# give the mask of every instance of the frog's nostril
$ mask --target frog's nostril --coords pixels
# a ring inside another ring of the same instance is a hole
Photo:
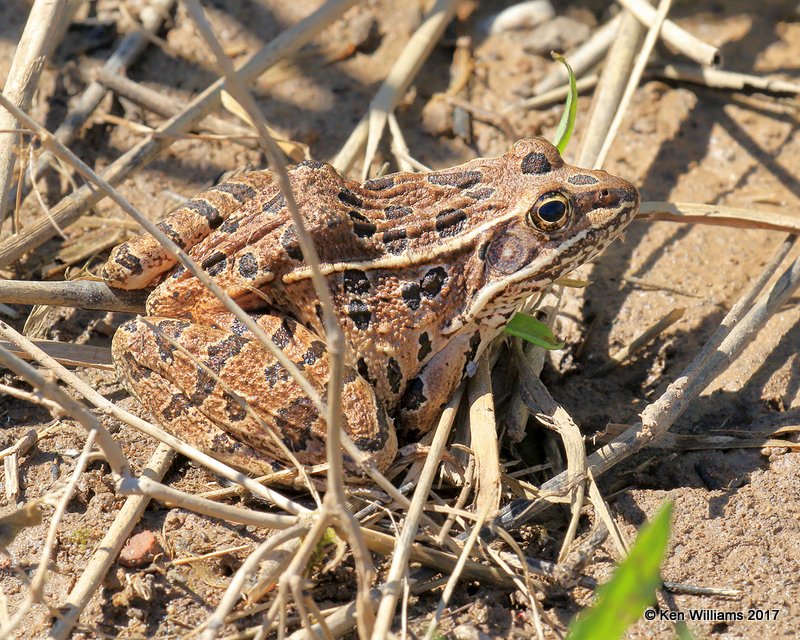
[[[600,206],[608,207],[613,205],[616,200],[613,193],[608,189],[601,189],[597,194],[597,201]]]

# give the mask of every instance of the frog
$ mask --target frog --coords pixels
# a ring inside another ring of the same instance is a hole
[[[290,184],[305,226],[319,254],[319,268],[332,297],[334,313],[344,334],[345,370],[342,379],[342,426],[355,445],[380,470],[386,470],[396,456],[399,438],[410,441],[431,430],[458,385],[475,371],[477,359],[503,330],[522,302],[604,250],[630,223],[639,207],[639,193],[632,183],[603,171],[567,165],[556,147],[542,138],[519,139],[503,156],[476,158],[458,166],[421,173],[401,172],[359,182],[342,177],[330,164],[304,161],[288,169]],[[114,367],[121,383],[167,431],[222,461],[249,474],[266,474],[291,464],[313,465],[325,462],[326,423],[318,408],[288,371],[222,303],[150,235],[142,235],[114,248],[101,272],[109,287],[124,289],[149,289],[145,314],[122,323],[111,342]],[[324,400],[330,372],[321,308],[285,198],[272,171],[259,170],[242,173],[197,195],[167,216],[158,226],[246,311],[302,373]],[[359,474],[356,462],[346,456],[347,474]]]

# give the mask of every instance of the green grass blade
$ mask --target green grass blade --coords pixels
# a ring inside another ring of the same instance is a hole
[[[577,99],[577,92],[576,79],[573,71],[570,65],[562,55],[552,51],[551,55],[555,60],[565,65],[568,74],[570,89],[566,99],[565,108],[555,134],[554,146],[563,154],[573,132],[576,117]]]
[[[628,556],[619,566],[610,581],[598,588],[595,604],[580,613],[569,629],[567,640],[612,640],[621,638],[627,628],[641,616],[645,609],[655,601],[655,591],[661,583],[660,566],[667,547],[672,503],[664,504],[650,522],[642,528]]]
[[[510,322],[505,328],[505,332],[513,336],[521,338],[536,345],[550,350],[563,349],[564,343],[557,340],[549,326],[536,319],[529,315],[522,313],[516,313]]]

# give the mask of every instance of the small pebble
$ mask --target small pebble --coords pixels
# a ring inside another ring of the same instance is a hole
[[[150,531],[143,531],[131,537],[122,550],[119,557],[119,563],[124,566],[129,567],[140,567],[148,565],[162,550],[160,545],[154,534]]]

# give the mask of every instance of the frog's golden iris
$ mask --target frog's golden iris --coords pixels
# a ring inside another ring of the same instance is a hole
[[[542,195],[537,200],[529,212],[529,219],[532,225],[545,232],[551,233],[563,229],[567,224],[570,218],[572,209],[571,199],[564,194],[558,191],[553,191]]]

